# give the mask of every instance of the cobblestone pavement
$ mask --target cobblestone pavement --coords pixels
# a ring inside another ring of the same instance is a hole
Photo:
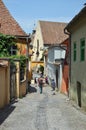
[[[56,95],[52,95],[52,92],[50,87],[48,86],[43,88],[43,94],[40,94],[39,92],[39,88],[36,87],[37,91],[38,92],[27,94],[27,96],[21,99],[20,99],[9,107],[9,109],[5,110],[0,116],[0,120],[1,124],[0,126],[0,130],[86,130],[86,114],[79,110],[74,107],[73,106],[70,101],[66,100],[67,98],[66,96],[58,92],[57,91]]]

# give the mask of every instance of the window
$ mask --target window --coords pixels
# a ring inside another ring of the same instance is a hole
[[[39,40],[37,38],[37,50],[39,50]]]
[[[77,50],[75,49],[77,49],[76,42],[74,42],[73,47],[73,52],[74,50],[73,55],[73,61],[76,61],[77,54]]]
[[[37,52],[36,53],[38,57],[39,55],[39,40],[37,38]]]
[[[10,55],[16,55],[17,53],[17,46],[11,46],[10,53]]]
[[[85,39],[84,38],[80,40],[80,60],[83,61],[85,60]]]

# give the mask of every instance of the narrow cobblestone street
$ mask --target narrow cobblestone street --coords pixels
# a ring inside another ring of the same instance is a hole
[[[68,101],[66,96],[58,92],[57,91],[56,95],[52,95],[51,87],[48,86],[43,88],[43,94],[40,94],[39,92],[39,88],[36,87],[37,91],[38,92],[27,94],[27,96],[23,98],[18,100],[18,102],[16,102],[10,106],[10,107],[7,111],[2,113],[0,117],[0,123],[1,121],[0,130],[86,130],[86,114],[81,111],[73,106],[70,101]]]

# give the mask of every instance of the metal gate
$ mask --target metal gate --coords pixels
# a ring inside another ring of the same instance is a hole
[[[10,68],[10,101],[11,101],[15,100],[16,96],[16,66],[15,65],[11,65]]]

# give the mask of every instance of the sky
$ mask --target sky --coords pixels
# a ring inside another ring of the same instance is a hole
[[[11,14],[14,18],[19,24],[21,27],[27,34],[32,33],[32,29],[33,31],[36,27],[38,19],[39,20],[48,21],[61,22],[65,22],[69,23],[76,14],[77,16],[77,12],[78,14],[79,12],[84,6],[84,4],[86,0],[3,0],[4,3],[6,7],[7,7]]]

